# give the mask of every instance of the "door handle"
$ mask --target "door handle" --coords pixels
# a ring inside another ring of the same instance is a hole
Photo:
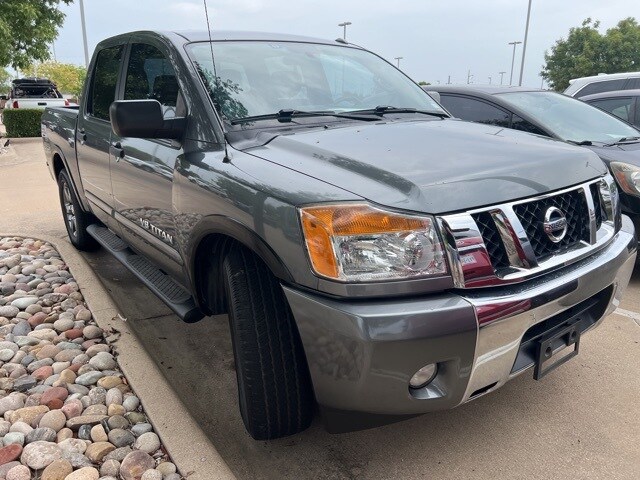
[[[77,133],[79,134],[81,143],[82,143],[86,142],[87,138],[87,137],[86,133],[84,129],[82,129]]]
[[[117,162],[121,161],[119,160],[125,157],[125,153],[123,148],[120,142],[119,141],[111,144],[111,146],[112,152]]]

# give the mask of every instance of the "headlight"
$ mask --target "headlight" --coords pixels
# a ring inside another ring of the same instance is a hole
[[[442,245],[436,230],[435,223],[432,217],[404,215],[385,211],[362,204],[330,205],[301,208],[300,213],[302,226],[307,248],[313,269],[320,276],[347,282],[367,281],[412,278],[446,274],[447,270]]]
[[[628,194],[638,196],[640,196],[640,167],[620,162],[612,162],[610,165],[611,170],[622,190]]]

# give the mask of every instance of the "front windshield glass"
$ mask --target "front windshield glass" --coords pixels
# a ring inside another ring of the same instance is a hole
[[[566,141],[581,142],[586,141],[606,143],[614,142],[624,138],[640,136],[640,132],[617,118],[579,100],[552,92],[511,92],[498,94],[504,101],[520,109],[532,117],[542,126],[555,135]]]
[[[212,42],[217,80],[215,82],[210,42],[190,44],[189,49],[193,60],[222,116],[229,120],[277,113],[281,110],[349,112],[384,106],[424,110],[446,114],[439,105],[420,88],[394,67],[370,52],[345,46],[304,43],[259,41]]]

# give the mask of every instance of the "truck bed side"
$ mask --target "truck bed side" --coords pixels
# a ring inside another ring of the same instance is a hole
[[[89,210],[83,190],[78,167],[75,142],[78,113],[78,107],[47,107],[42,117],[42,133],[47,165],[52,176],[56,181],[59,172],[62,168],[66,169],[70,176],[78,198],[85,210]]]

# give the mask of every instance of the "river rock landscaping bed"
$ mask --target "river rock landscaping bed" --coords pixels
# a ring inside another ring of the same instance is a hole
[[[0,479],[13,480],[176,480],[180,478],[143,411],[138,399],[118,367],[113,349],[105,342],[105,333],[96,324],[71,273],[53,246],[44,241],[0,236]]]

